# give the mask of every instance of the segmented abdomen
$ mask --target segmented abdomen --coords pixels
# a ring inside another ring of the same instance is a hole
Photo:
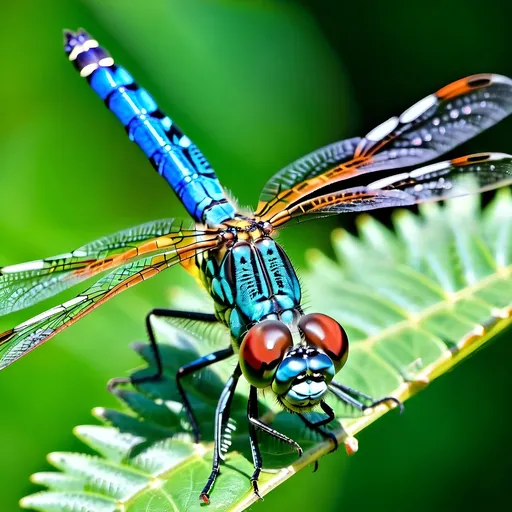
[[[144,89],[138,86],[131,75],[122,67],[116,65],[106,50],[101,47],[84,30],[76,33],[66,32],[66,40],[65,51],[81,75],[86,78],[92,88],[118,118],[126,129],[129,136],[144,152],[160,175],[169,183],[192,217],[199,222],[211,225],[219,224],[235,216],[235,209],[227,200],[214,171],[204,156],[185,134],[174,124],[170,118],[161,112],[151,95]]]

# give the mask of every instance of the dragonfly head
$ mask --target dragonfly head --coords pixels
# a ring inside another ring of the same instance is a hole
[[[297,325],[301,340],[300,344],[294,345],[292,334],[287,325],[277,320],[265,320],[256,324],[248,331],[241,344],[239,358],[241,368],[244,375],[250,384],[258,388],[270,387],[283,407],[296,412],[303,412],[316,406],[323,398],[333,377],[344,365],[348,356],[348,340],[345,332],[338,322],[324,314],[309,314],[301,317]]]

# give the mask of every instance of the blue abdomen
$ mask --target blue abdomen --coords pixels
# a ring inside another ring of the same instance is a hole
[[[123,68],[114,64],[113,60],[103,48],[85,32],[81,31],[74,33],[66,33],[66,52],[82,76],[87,78],[91,87],[119,119],[127,131],[129,136],[144,152],[160,175],[169,183],[190,214],[196,221],[215,226],[235,216],[235,209],[227,200],[214,171],[203,155],[187,136],[174,124],[170,118],[161,112],[151,95],[144,89],[138,86],[131,75]]]

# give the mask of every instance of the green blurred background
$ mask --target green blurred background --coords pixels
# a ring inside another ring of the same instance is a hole
[[[420,3],[407,1],[362,3],[268,0],[128,0],[59,0],[52,2],[29,0],[1,6],[0,49],[2,59],[0,145],[0,266],[69,251],[97,237],[151,219],[184,215],[184,210],[111,115],[64,58],[61,29],[84,26],[155,95],[160,104],[206,153],[221,180],[244,205],[255,205],[260,188],[275,171],[296,157],[337,139],[361,134],[443,85],[468,74],[491,71],[512,76],[510,53],[511,2],[466,0]],[[307,469],[255,506],[253,510],[277,510],[284,507],[329,510],[444,510],[485,507],[508,500],[512,453],[509,417],[511,343],[508,334],[435,383],[407,404],[405,416],[390,414],[360,435],[360,452],[349,460],[342,451],[324,458],[316,475]],[[145,338],[142,319],[151,307],[167,305],[173,284],[191,284],[183,271],[175,269],[118,297],[0,375],[0,512],[18,510],[17,499],[38,489],[27,480],[31,473],[49,468],[44,456],[52,450],[83,450],[70,431],[77,424],[92,422],[90,408],[116,404],[105,391],[105,382],[139,364],[127,343]],[[315,222],[286,230],[280,239],[299,268],[304,268],[304,251],[311,246],[329,250],[329,231],[351,218]],[[510,119],[466,145],[457,154],[487,150],[512,152]],[[56,299],[0,320],[1,331],[56,303]]]

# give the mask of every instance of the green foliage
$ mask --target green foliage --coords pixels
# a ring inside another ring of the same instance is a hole
[[[344,325],[352,342],[350,359],[338,379],[376,397],[392,395],[404,400],[483,345],[511,323],[512,253],[512,199],[507,188],[481,213],[477,197],[449,202],[445,207],[427,205],[418,216],[406,211],[396,211],[393,232],[367,215],[359,218],[359,238],[342,231],[334,234],[335,263],[318,252],[310,253],[311,269],[303,278],[313,309],[332,315]],[[105,425],[76,427],[75,434],[99,455],[52,453],[48,459],[61,472],[36,474],[32,479],[50,489],[24,498],[21,506],[42,511],[82,510],[113,511],[200,510],[198,496],[209,474],[212,454],[213,413],[222,385],[234,366],[234,360],[221,363],[189,379],[188,389],[203,430],[205,443],[193,445],[174,384],[175,369],[197,356],[226,346],[230,335],[220,326],[204,327],[189,321],[156,322],[164,359],[165,379],[158,383],[148,383],[119,393],[127,412],[99,408],[93,412]],[[268,397],[260,396],[261,411],[267,421],[303,445],[307,452],[299,460],[291,450],[262,434],[260,438],[265,467],[276,471],[262,474],[260,489],[263,495],[331,449],[287,412],[279,411]],[[233,402],[232,421],[237,427],[232,436],[232,446],[211,497],[211,510],[243,510],[256,500],[250,489],[248,476],[252,473],[245,418],[247,389],[240,386]],[[387,411],[383,405],[367,416],[358,417],[340,403],[330,402],[343,420],[335,433],[350,451],[358,448],[353,436]],[[180,307],[202,309],[209,304],[201,297],[183,292],[177,296]],[[135,349],[151,367],[151,357],[147,345],[137,344]],[[146,368],[135,373],[139,375],[151,370]]]

